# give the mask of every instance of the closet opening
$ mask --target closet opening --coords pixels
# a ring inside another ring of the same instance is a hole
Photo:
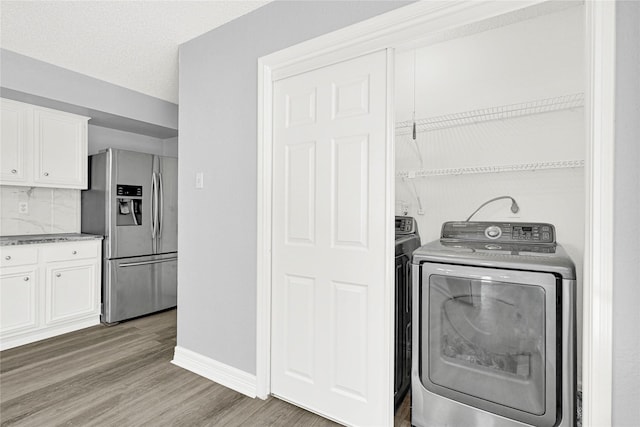
[[[504,331],[509,340],[479,343],[491,350],[487,361],[473,354],[474,346],[453,353],[448,345],[440,346],[441,359],[449,358],[430,388],[445,387],[456,382],[451,367],[473,370],[479,376],[490,373],[520,381],[528,375],[536,379],[524,390],[532,396],[531,404],[517,403],[516,411],[528,412],[526,424],[549,425],[549,416],[543,422],[530,422],[554,404],[548,388],[541,393],[540,371],[554,365],[562,372],[576,371],[576,376],[565,380],[545,370],[544,383],[575,381],[574,390],[582,390],[579,377],[584,372],[585,422],[605,424],[611,417],[611,288],[615,7],[611,3],[535,2],[416,3],[259,59],[258,97],[258,286],[256,394],[262,398],[279,395],[273,386],[273,355],[283,356],[288,349],[272,345],[274,283],[283,278],[273,273],[273,265],[283,259],[271,252],[273,241],[282,240],[274,225],[282,226],[285,217],[274,215],[274,149],[279,141],[273,132],[277,124],[312,125],[317,91],[306,87],[288,97],[301,113],[287,121],[274,105],[274,84],[301,75],[323,86],[323,96],[344,89],[350,104],[340,110],[351,118],[368,114],[365,88],[386,89],[386,114],[373,122],[384,123],[387,143],[384,162],[362,169],[362,159],[370,159],[362,141],[342,141],[355,161],[339,163],[345,174],[360,180],[384,174],[384,185],[362,185],[385,195],[383,203],[364,205],[361,198],[346,197],[347,201],[360,200],[361,206],[376,206],[365,211],[369,214],[384,215],[375,226],[348,228],[348,230],[369,230],[367,236],[376,237],[376,266],[384,265],[382,297],[369,304],[371,316],[356,316],[360,322],[335,322],[334,324],[365,325],[370,320],[382,323],[367,328],[377,349],[355,359],[352,352],[334,352],[333,359],[342,363],[350,359],[355,369],[321,377],[340,385],[329,390],[344,404],[341,408],[368,420],[375,407],[375,418],[390,426],[393,421],[395,295],[392,226],[396,216],[414,218],[421,244],[475,235],[485,249],[469,246],[467,252],[473,255],[498,249],[487,248],[484,239],[507,239],[503,260],[529,237],[561,245],[571,265],[563,261],[555,271],[536,271],[532,265],[549,267],[549,251],[531,251],[517,260],[527,260],[527,268],[502,268],[485,275],[461,270],[465,278],[445,275],[433,281],[433,291],[446,296],[448,288],[460,304],[442,302],[439,316],[425,317],[437,327],[441,343],[446,342],[441,331],[456,329],[464,339],[468,332],[482,325],[469,320],[486,319],[484,332]],[[334,302],[358,299],[364,303],[335,305],[342,313],[365,313],[365,292],[354,286],[362,277],[335,284]],[[313,74],[333,72],[345,64],[373,60],[376,53],[386,54],[386,60],[370,64],[368,69],[386,77],[386,86],[368,79],[366,70],[353,76],[338,72],[333,79],[316,79]],[[431,92],[421,95],[416,89],[414,126],[414,61],[417,69],[422,51],[449,45],[444,55],[459,54],[439,64],[434,53],[425,72],[432,74],[428,81],[416,70],[415,89],[426,83]],[[572,330],[573,313],[556,307],[556,318],[548,317],[552,292],[565,302],[574,298],[577,347],[569,347],[555,321],[561,319],[564,330]],[[501,412],[496,393],[474,393],[473,398],[488,402],[464,404],[502,419],[524,420],[524,414]],[[427,307],[432,287],[418,295],[413,287],[409,304],[412,304],[412,355],[416,354],[416,300]],[[289,287],[304,301],[310,301],[311,280],[298,280]],[[495,283],[500,274],[513,295],[506,299],[492,293],[486,282]],[[576,425],[578,409],[561,402],[562,425]],[[369,376],[358,375],[387,386],[371,386],[371,381],[353,381],[354,387],[341,387],[368,366],[376,367]],[[295,158],[302,161],[313,157],[312,140],[305,134],[298,139],[307,147]],[[523,350],[502,352],[500,345],[527,338]],[[522,296],[528,294],[545,303],[537,314]],[[410,268],[412,282],[428,279],[425,270]],[[350,273],[371,272],[375,264],[351,265]],[[463,234],[469,223],[501,223]],[[492,321],[476,308],[499,306]],[[342,420],[336,410],[314,410],[329,419]],[[390,404],[364,407],[370,394]],[[577,394],[556,389],[556,396],[568,397],[577,406]],[[309,190],[308,180],[293,180],[296,189]],[[534,335],[525,331],[541,331],[541,318],[546,326],[536,345]],[[525,285],[542,287],[542,292],[519,292]],[[401,104],[403,85],[409,85],[407,102]],[[309,309],[288,312],[295,316],[308,316]],[[333,210],[353,221],[352,211]],[[558,352],[546,355],[556,337]],[[359,412],[347,400],[363,402]],[[519,326],[510,330],[499,330],[500,324]],[[526,278],[515,277],[514,271],[527,271]],[[285,326],[296,328],[300,321],[286,321]],[[534,272],[546,277],[536,285]],[[430,262],[428,253],[421,253],[421,262]],[[575,281],[573,288],[564,286],[564,280]],[[423,113],[422,98],[431,102]],[[491,425],[491,421],[459,424]],[[365,334],[353,334],[352,344]],[[334,205],[323,203],[319,213]],[[349,424],[372,424],[354,419]],[[447,316],[461,321],[441,322]],[[584,322],[582,321],[582,295],[584,292]],[[318,173],[336,170],[318,167]],[[420,362],[428,367],[432,356]],[[577,369],[557,363],[577,364]],[[346,329],[332,329],[345,336]],[[334,265],[346,265],[342,257]]]
[[[450,365],[465,362],[458,372],[448,369],[446,384],[453,377],[483,370],[490,376],[503,373],[507,381],[530,381],[528,400],[545,393],[536,383],[536,362],[544,369],[557,362],[561,365],[553,374],[558,383],[575,382],[576,386],[564,390],[558,385],[557,401],[503,411],[495,391],[475,390],[480,398],[466,403],[481,411],[540,425],[557,422],[536,418],[546,405],[564,407],[560,426],[580,423],[582,355],[582,277],[585,252],[585,160],[587,144],[585,110],[586,73],[585,42],[585,8],[583,3],[563,2],[539,4],[471,24],[452,29],[395,47],[395,189],[396,269],[394,367],[395,425],[421,425],[422,414],[411,414],[411,400],[424,384],[414,384],[428,375],[437,376],[433,359],[440,358]],[[415,334],[416,322],[428,315],[416,297],[427,291],[415,263],[410,263],[417,246],[441,240],[445,222],[478,225],[447,240],[480,239],[476,246],[460,243],[457,250],[475,253],[486,264],[495,267],[507,257],[505,272],[517,269],[540,273],[562,253],[573,263],[573,274],[566,273],[564,285],[558,272],[558,298],[572,299],[570,313],[548,306],[533,307],[535,297],[493,295],[478,284],[479,297],[463,303],[475,305],[471,311],[462,306],[441,316],[461,316],[451,321],[448,339],[459,332],[455,342],[436,351],[431,359],[420,356],[433,341],[433,323],[429,334]],[[578,345],[553,355],[553,359],[537,360],[546,338],[525,333],[517,328],[534,328],[534,322],[517,317],[526,315],[547,326],[553,320],[556,331],[571,329]],[[514,326],[510,331],[498,326],[513,317]],[[414,404],[414,410],[428,410],[430,403]],[[494,239],[487,227],[498,227],[500,235]],[[563,377],[565,369],[576,370],[577,376]],[[545,249],[556,244],[553,255]],[[562,286],[573,288],[563,295]],[[503,406],[519,406],[516,401]],[[550,225],[553,231],[542,231]]]

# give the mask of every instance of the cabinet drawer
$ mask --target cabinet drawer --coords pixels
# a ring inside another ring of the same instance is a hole
[[[60,243],[45,247],[42,248],[43,262],[72,261],[77,259],[96,258],[98,255],[98,245],[94,242],[86,243],[88,242],[71,242],[67,243]]]
[[[7,247],[0,247],[0,267],[8,267],[32,264],[38,263],[38,251],[36,247],[21,246]]]

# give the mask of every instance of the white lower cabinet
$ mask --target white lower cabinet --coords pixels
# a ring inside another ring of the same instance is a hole
[[[60,266],[47,266],[46,271],[45,300],[47,304],[45,311],[45,323],[51,325],[81,316],[92,315],[98,311],[97,287],[87,285],[95,282],[97,267],[97,261],[84,262],[76,261],[72,263],[64,263]]]
[[[100,324],[100,277],[101,273],[100,254],[101,240],[84,241],[5,247],[0,248],[2,267],[0,271],[0,351],[90,326]]]
[[[38,302],[37,266],[30,266],[28,267],[19,267],[7,269],[0,274],[0,335],[4,336],[32,330],[38,328],[38,319],[36,309]]]

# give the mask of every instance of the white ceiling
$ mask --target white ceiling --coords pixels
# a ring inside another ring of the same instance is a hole
[[[189,1],[185,0],[161,1],[2,1],[0,3],[0,47],[105,81],[172,102],[178,103],[178,45],[264,5],[269,1]]]

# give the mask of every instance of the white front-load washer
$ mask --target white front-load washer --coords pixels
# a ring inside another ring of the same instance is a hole
[[[549,223],[447,222],[443,225],[441,239],[425,245],[415,251],[412,260],[413,290],[412,425],[419,427],[451,426],[456,427],[486,426],[501,427],[527,426],[550,427],[574,427],[576,422],[576,334],[575,311],[576,280],[574,264],[560,245],[555,243],[555,228]]]

